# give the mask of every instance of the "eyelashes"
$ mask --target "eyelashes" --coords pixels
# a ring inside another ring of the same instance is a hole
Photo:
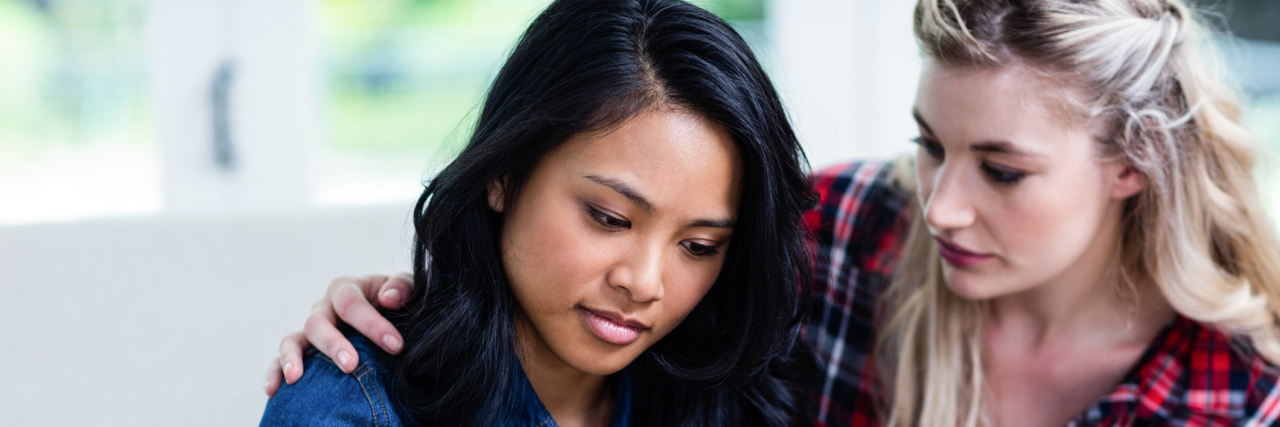
[[[1027,173],[1014,169],[997,165],[987,162],[983,162],[980,167],[984,174],[993,181],[999,184],[1011,186],[1018,183],[1027,176]],[[922,150],[935,161],[941,161],[945,159],[945,151],[941,144],[923,136],[910,139],[910,141],[920,146]]]
[[[698,243],[687,241],[681,242],[681,244],[690,254],[696,257],[705,257],[717,254],[719,253],[714,246],[698,244]]]
[[[995,166],[985,163],[981,167],[984,172],[993,180],[1001,184],[1010,185],[1016,184],[1026,177],[1026,173]]]
[[[588,216],[596,223],[608,231],[613,232],[618,232],[627,230],[631,228],[632,224],[626,220],[608,213],[603,210],[589,204],[584,204],[584,208]],[[699,258],[709,257],[720,253],[715,245],[706,245],[690,241],[683,241],[679,244],[692,256]]]
[[[921,135],[920,137],[912,138],[910,141],[920,146],[930,156],[937,160],[941,160],[945,157],[945,152],[941,146],[941,145],[934,141],[927,139]]]

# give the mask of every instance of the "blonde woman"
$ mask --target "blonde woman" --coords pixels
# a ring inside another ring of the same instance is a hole
[[[1270,424],[1279,415],[1275,364],[1280,362],[1280,251],[1273,228],[1262,209],[1253,177],[1254,142],[1240,124],[1239,106],[1212,71],[1202,31],[1190,9],[1178,0],[925,1],[917,6],[915,30],[928,60],[915,110],[921,131],[914,180],[903,180],[915,193],[918,208],[877,329],[877,350],[887,425],[1201,425]]]
[[[826,375],[814,387],[821,396],[814,416],[821,425],[959,426],[1272,425],[1280,414],[1277,364],[1280,360],[1280,243],[1260,204],[1253,173],[1254,142],[1240,124],[1239,106],[1211,66],[1213,54],[1193,11],[1177,0],[920,0],[914,29],[927,60],[913,114],[920,126],[918,154],[895,163],[858,163],[828,169],[813,176],[823,201],[805,219],[817,239],[816,290],[806,337],[818,352]],[[397,338],[364,300],[382,291],[408,292],[408,282],[371,277],[335,281],[304,333],[287,338],[267,389],[300,375],[297,355],[310,338],[325,353],[345,351],[333,326],[336,312],[369,336]]]

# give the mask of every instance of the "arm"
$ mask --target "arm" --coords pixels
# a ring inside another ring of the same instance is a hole
[[[302,353],[312,345],[332,360],[345,373],[349,373],[359,364],[359,356],[352,345],[336,327],[338,320],[345,322],[390,354],[397,354],[403,346],[403,338],[390,322],[380,315],[373,304],[390,309],[399,309],[413,289],[412,277],[404,273],[394,276],[340,277],[331,282],[323,298],[315,303],[302,331],[287,335],[280,344],[280,357],[270,365],[264,389],[269,397],[273,397],[283,382],[294,384],[303,374]]]

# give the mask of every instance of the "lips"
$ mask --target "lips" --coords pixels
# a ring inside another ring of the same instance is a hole
[[[649,327],[635,320],[625,318],[622,314],[602,311],[596,311],[580,307],[579,311],[591,331],[599,338],[607,342],[618,345],[627,345],[637,340],[642,332]]]
[[[960,268],[971,267],[994,257],[993,255],[974,252],[940,237],[935,236],[940,256],[945,260],[955,266]]]

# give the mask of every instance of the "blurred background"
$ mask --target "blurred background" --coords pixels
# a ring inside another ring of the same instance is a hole
[[[0,0],[0,344],[0,417],[5,425],[253,425],[264,407],[263,374],[282,335],[300,328],[310,305],[334,276],[408,270],[409,213],[424,181],[455,154],[466,139],[483,92],[515,40],[547,0]],[[915,127],[910,115],[920,63],[910,28],[913,0],[704,0],[695,2],[731,21],[752,45],[779,88],[815,169],[856,158],[885,158],[910,150]],[[1214,23],[1235,36],[1220,36],[1230,70],[1246,97],[1248,122],[1274,153],[1280,142],[1280,1],[1218,0],[1201,4],[1218,13]],[[1270,205],[1280,207],[1280,183],[1270,156],[1259,173]]]

